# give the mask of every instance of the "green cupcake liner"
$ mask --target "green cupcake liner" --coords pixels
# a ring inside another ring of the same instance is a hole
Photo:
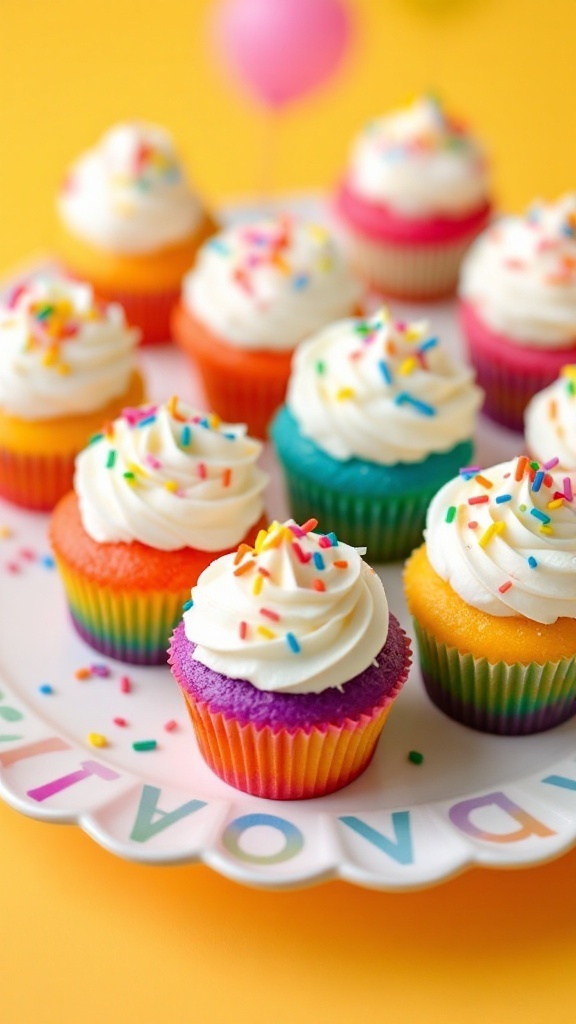
[[[503,661],[491,663],[485,658],[478,658],[441,643],[414,620],[422,674],[427,692],[434,704],[450,717],[477,730],[505,735],[525,735],[546,730],[572,717],[576,712],[576,656],[552,662],[509,665]]]
[[[312,516],[318,519],[319,529],[325,532],[334,531],[339,539],[353,546],[366,546],[369,562],[386,562],[405,558],[422,540],[427,508],[437,489],[432,487],[418,494],[404,497],[393,494],[385,496],[368,496],[346,493],[328,487],[325,482],[316,482],[293,473],[285,465],[284,470],[292,516],[298,522],[304,522]]]

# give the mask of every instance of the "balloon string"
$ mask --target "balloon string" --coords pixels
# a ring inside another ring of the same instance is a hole
[[[274,111],[267,111],[263,114],[262,149],[260,173],[260,201],[263,208],[269,210],[274,204],[275,194],[277,183],[276,178],[277,172],[278,118]]]

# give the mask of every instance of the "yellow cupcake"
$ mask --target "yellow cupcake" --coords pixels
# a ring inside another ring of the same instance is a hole
[[[39,510],[49,510],[72,485],[75,456],[105,421],[113,419],[126,406],[139,404],[144,398],[143,380],[135,364],[134,350],[138,339],[137,331],[127,328],[120,306],[105,306],[95,301],[91,287],[57,280],[37,279],[16,291],[8,307],[0,311],[0,495],[18,505]]]
[[[576,554],[576,521],[572,504],[572,477],[547,470],[523,457],[479,473],[465,473],[438,492],[429,509],[425,544],[414,552],[406,565],[405,586],[408,606],[414,620],[424,682],[431,699],[450,716],[480,730],[509,734],[531,733],[549,728],[572,716],[576,709],[576,577],[572,568]]]

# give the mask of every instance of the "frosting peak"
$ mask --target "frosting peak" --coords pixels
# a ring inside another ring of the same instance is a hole
[[[201,218],[200,204],[186,182],[170,136],[160,127],[138,122],[117,125],[105,134],[98,145],[79,158],[67,175],[58,198],[58,207],[62,218],[72,233],[101,248],[127,254],[138,254],[179,243],[194,230]]]
[[[388,116],[372,120],[365,127],[353,144],[349,170],[350,184],[365,199],[392,207],[409,216],[421,217],[464,214],[485,203],[488,195],[487,165],[483,151],[477,141],[465,130],[464,126],[446,115],[438,99],[430,95],[415,99],[406,107]]]
[[[269,477],[255,466],[263,445],[245,435],[245,426],[222,423],[215,415],[205,416],[174,397],[166,403],[126,409],[121,417],[106,427],[76,459],[75,483],[83,525],[89,535],[98,542],[140,542],[160,550],[176,550],[185,546],[215,552],[233,548],[259,519],[263,509],[262,495]]]
[[[524,345],[551,347],[563,347],[576,345],[576,193],[571,193],[552,203],[536,202],[521,216],[504,216],[481,235],[472,246],[463,264],[460,290],[462,297],[479,307],[482,318],[495,330]]]
[[[574,499],[576,475],[556,469],[556,458],[543,465],[522,456],[479,473],[477,466],[463,469],[460,476],[444,486],[429,505],[425,536],[429,561],[435,570],[467,604],[495,616],[522,616],[537,622],[550,623],[561,617],[576,618],[576,509]]]
[[[549,386],[533,396],[525,411],[525,435],[528,448],[534,457],[544,462],[555,456],[559,458],[559,465],[565,469],[576,470],[576,365],[571,364],[563,367],[560,377]]]
[[[336,459],[360,458],[382,465],[420,461],[432,452],[444,452],[473,436],[475,414],[481,402],[482,391],[474,385],[472,371],[455,365],[440,340],[429,332],[425,322],[394,322],[385,308],[369,319],[348,319],[332,325],[300,345],[295,353],[286,402],[297,421],[302,434]]]
[[[125,392],[135,365],[135,349],[139,335],[138,331],[127,327],[122,307],[116,304],[106,304],[96,301],[91,286],[57,278],[38,277],[17,287],[0,313],[0,405],[7,413],[29,420],[47,419],[94,411]]]
[[[230,344],[247,349],[289,349],[313,331],[334,319],[351,312],[359,298],[359,286],[351,277],[340,252],[329,232],[322,225],[301,222],[291,217],[285,216],[232,226],[206,242],[200,251],[194,268],[185,278],[183,288],[184,300],[191,313]]]
[[[236,553],[220,557],[203,572],[192,592],[192,605],[184,615],[186,637],[196,644],[194,659],[227,676],[247,680],[260,690],[296,693],[318,693],[330,687],[340,686],[364,670],[383,647],[388,631],[388,607],[383,587],[375,573],[363,562],[358,550],[338,541],[334,534],[323,535],[312,532],[317,524],[314,519],[300,527],[291,520],[281,524],[276,522],[259,534],[254,549],[242,544]]]

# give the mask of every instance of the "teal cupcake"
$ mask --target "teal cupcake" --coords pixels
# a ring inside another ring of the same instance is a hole
[[[300,344],[294,357],[286,402],[272,422],[271,435],[286,481],[291,512],[296,521],[304,521],[314,514],[324,532],[333,531],[348,544],[367,547],[372,563],[403,559],[421,542],[428,504],[439,488],[472,461],[475,417],[482,400],[482,391],[474,384],[472,371],[456,364],[425,322],[394,322],[385,308],[369,319],[347,319],[334,324]]]

